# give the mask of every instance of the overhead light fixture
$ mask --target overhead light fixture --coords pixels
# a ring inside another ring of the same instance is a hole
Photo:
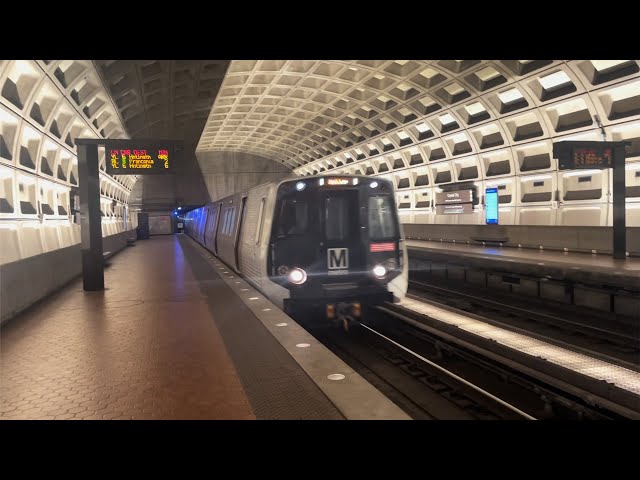
[[[538,81],[545,90],[550,90],[562,86],[566,84],[571,83],[570,77],[563,71],[557,71],[557,72],[541,77]]]

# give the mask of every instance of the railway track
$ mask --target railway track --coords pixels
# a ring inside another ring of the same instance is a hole
[[[538,339],[564,345],[586,354],[640,372],[640,333],[638,325],[628,325],[621,322],[616,324],[594,314],[590,316],[563,311],[556,313],[551,307],[537,304],[532,308],[512,299],[500,296],[490,299],[471,289],[456,289],[423,281],[411,280],[409,297],[443,304],[461,311],[483,316],[488,322],[505,328],[523,332]]]
[[[511,359],[488,354],[480,348],[469,348],[462,342],[453,341],[447,334],[440,334],[432,328],[421,328],[419,315],[411,315],[394,305],[389,304],[372,312],[366,320],[348,333],[334,327],[320,327],[314,322],[299,320],[314,336],[372,384],[415,419],[593,419],[597,420],[610,419],[640,418],[640,413],[626,408],[608,408],[580,388],[561,382],[551,382],[544,376],[533,375],[530,368]]]
[[[627,392],[609,400],[606,392],[599,397],[583,390],[585,377],[575,385],[561,379],[562,375],[571,375],[568,369],[555,374],[555,379],[550,375],[538,375],[527,362],[540,364],[541,359],[515,361],[510,355],[517,356],[518,352],[496,354],[488,349],[486,339],[467,334],[466,339],[455,338],[455,334],[444,323],[393,304],[388,304],[370,311],[364,322],[348,332],[307,315],[294,318],[322,343],[395,403],[414,419],[618,419],[629,418],[640,419],[640,397],[631,395],[632,401]],[[544,368],[552,369],[548,361]],[[616,404],[621,397],[623,402]]]
[[[484,420],[519,419],[536,420],[533,416],[460,376],[442,367],[425,356],[406,347],[367,324],[362,324],[350,330],[348,334],[339,328],[304,324],[305,320],[297,320],[328,348],[379,390],[399,406],[414,419],[423,420]]]
[[[373,321],[378,330],[395,338],[404,345],[413,350],[430,349],[436,352],[434,358],[439,364],[471,381],[480,387],[497,395],[502,399],[539,419],[640,419],[640,397],[630,392],[617,390],[610,384],[580,375],[579,373],[500,345],[494,341],[475,336],[456,327],[448,328],[437,321],[395,305],[389,304],[378,309],[384,314]]]

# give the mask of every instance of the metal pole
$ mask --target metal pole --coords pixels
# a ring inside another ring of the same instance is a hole
[[[613,167],[612,171],[613,175],[613,259],[626,259],[626,214],[625,207],[626,199],[625,170],[625,146],[614,148]]]
[[[100,203],[100,190],[98,148],[98,143],[77,143],[80,204],[81,243],[83,286],[85,291],[97,291],[104,290],[104,270],[102,246],[102,227]]]

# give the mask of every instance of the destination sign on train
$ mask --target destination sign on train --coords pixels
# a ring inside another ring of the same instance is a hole
[[[152,174],[172,173],[175,160],[176,162],[174,144],[137,144],[133,141],[124,143],[120,142],[107,142],[105,147],[106,161],[106,173],[113,175],[122,175],[133,174],[137,175]]]
[[[349,180],[344,178],[331,178],[327,179],[327,184],[330,185],[345,185],[349,184]]]

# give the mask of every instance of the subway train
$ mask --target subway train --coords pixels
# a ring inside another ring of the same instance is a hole
[[[326,175],[309,178],[297,178],[264,184],[219,200],[185,214],[185,232],[255,287],[280,308],[290,315],[314,313],[342,324],[345,328],[361,319],[371,307],[388,302],[398,302],[406,295],[408,281],[408,265],[406,249],[395,203],[393,185],[390,181],[362,176],[337,176]]]

